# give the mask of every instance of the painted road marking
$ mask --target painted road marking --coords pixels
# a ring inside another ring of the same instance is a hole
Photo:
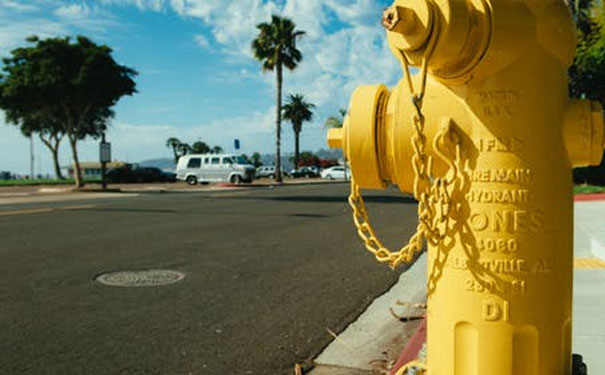
[[[61,208],[61,209],[66,210],[77,210],[90,209],[96,207],[95,205],[80,205],[78,206],[66,206]]]
[[[9,215],[13,215],[30,214],[48,212],[55,210],[54,208],[34,208],[36,209],[18,210],[4,211],[0,211],[0,216]]]
[[[53,208],[54,207],[38,208],[20,210],[0,211],[0,216],[29,214],[44,213],[55,211],[68,211],[81,210],[88,209],[96,207],[95,205],[81,205],[77,206],[69,206]]]
[[[252,194],[248,191],[242,191],[238,192],[232,192],[234,193],[228,192],[224,192],[220,193],[210,194],[209,197],[214,198],[224,198],[237,197],[249,195]]]
[[[577,269],[601,269],[605,268],[605,261],[602,260],[597,258],[574,258],[574,268]]]
[[[30,193],[24,192],[7,192],[5,193],[0,193],[0,197],[9,197],[18,196],[20,197],[32,195]]]

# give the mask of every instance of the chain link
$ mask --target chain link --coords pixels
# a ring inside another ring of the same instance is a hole
[[[371,225],[360,190],[359,186],[351,175],[351,192],[348,199],[349,204],[353,210],[353,217],[359,237],[363,240],[366,249],[372,253],[380,263],[387,263],[392,269],[402,264],[411,264],[418,254],[422,251],[425,239],[430,245],[436,245],[448,235],[450,228],[451,198],[455,191],[464,185],[464,176],[461,172],[461,162],[460,138],[448,125],[439,129],[433,141],[433,149],[435,153],[448,167],[447,173],[442,177],[435,177],[432,171],[432,159],[426,152],[425,118],[422,112],[422,106],[425,93],[428,63],[437,39],[434,35],[429,42],[421,69],[421,87],[419,92],[415,94],[406,57],[402,54],[402,64],[412,98],[412,104],[416,110],[412,117],[412,123],[414,127],[414,135],[411,140],[414,153],[412,157],[412,165],[414,173],[413,190],[414,196],[418,202],[418,214],[419,220],[415,234],[411,236],[407,244],[396,251],[391,251],[381,243]],[[442,149],[443,144],[453,145],[455,149],[454,158]],[[434,25],[435,34],[439,27]]]

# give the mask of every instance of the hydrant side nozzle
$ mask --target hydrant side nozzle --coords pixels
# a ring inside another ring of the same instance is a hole
[[[599,102],[584,100],[571,100],[567,110],[565,122],[564,135],[565,143],[572,167],[581,167],[599,165],[601,161],[605,144],[605,123],[602,108]]]
[[[342,128],[333,128],[328,130],[327,141],[329,147],[332,148],[336,148],[343,149],[343,137],[344,133]]]

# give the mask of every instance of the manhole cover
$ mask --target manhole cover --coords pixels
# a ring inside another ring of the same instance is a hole
[[[180,281],[185,278],[185,274],[180,272],[169,270],[138,270],[136,271],[125,271],[113,272],[102,274],[96,277],[95,280],[103,284],[111,286],[130,287],[137,287],[158,286],[172,284]]]

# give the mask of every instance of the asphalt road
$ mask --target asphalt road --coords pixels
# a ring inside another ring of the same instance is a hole
[[[86,201],[52,202],[0,206],[0,374],[292,374],[294,363],[307,362],[332,340],[328,330],[338,333],[374,299],[395,282],[399,274],[377,264],[356,237],[346,199],[348,184],[297,186],[221,192],[147,194]],[[368,193],[368,207],[385,242],[396,247],[409,236],[416,220],[415,203],[394,191]],[[179,283],[165,286],[130,288],[104,286],[93,279],[107,271],[157,269],[183,271],[187,277]]]

